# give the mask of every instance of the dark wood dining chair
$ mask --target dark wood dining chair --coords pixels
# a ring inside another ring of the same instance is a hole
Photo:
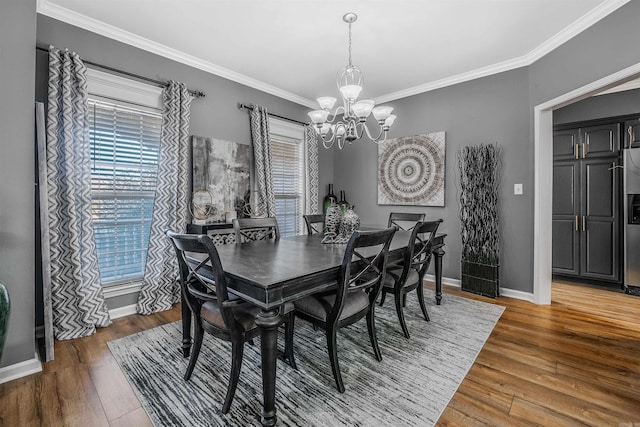
[[[389,216],[388,223],[387,227],[397,227],[398,230],[407,231],[412,230],[416,223],[420,221],[424,221],[425,215],[424,213],[408,213],[392,212]]]
[[[245,243],[251,241],[274,239],[277,240],[280,238],[280,234],[278,224],[276,218],[272,217],[268,217],[264,218],[249,218],[233,219],[233,225],[236,236],[236,243]]]
[[[419,222],[414,226],[401,264],[389,268],[384,280],[380,305],[383,305],[387,293],[393,293],[397,314],[404,336],[410,338],[409,332],[405,321],[403,308],[406,303],[406,294],[416,289],[420,306],[426,321],[430,321],[424,300],[423,280],[430,263],[432,241],[440,224],[443,220],[439,219],[434,221]]]
[[[323,233],[325,220],[325,215],[321,214],[310,214],[308,215],[303,215],[305,222],[307,230],[308,235],[316,234],[319,233]]]
[[[315,294],[295,301],[296,315],[325,330],[329,356],[334,378],[338,391],[342,394],[345,390],[338,362],[336,337],[338,329],[353,324],[366,316],[369,336],[376,358],[379,362],[382,358],[377,341],[374,314],[375,302],[379,293],[385,272],[389,246],[396,229],[390,228],[384,230],[354,232],[346,246],[342,264],[338,273],[335,292]],[[364,249],[376,246],[372,257],[368,257],[362,254]]]
[[[228,413],[234,397],[241,369],[245,342],[257,337],[261,332],[254,321],[262,309],[238,298],[228,291],[225,276],[217,250],[210,238],[206,235],[182,234],[166,231],[176,252],[179,268],[179,279],[183,300],[188,306],[194,318],[194,344],[184,379],[189,380],[192,374],[200,352],[205,332],[225,341],[230,341],[232,349],[231,370],[222,412]],[[296,368],[293,349],[294,315],[294,304],[288,303],[282,307],[285,321],[285,359],[294,369]],[[200,262],[186,256],[186,252],[207,254],[206,258]]]

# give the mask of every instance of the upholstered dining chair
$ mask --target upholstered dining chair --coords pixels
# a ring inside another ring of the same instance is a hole
[[[303,215],[305,222],[307,230],[308,235],[316,234],[319,233],[323,233],[324,226],[325,220],[325,215],[321,214],[311,214],[307,215]]]
[[[408,213],[392,212],[389,216],[388,223],[387,227],[395,227],[399,230],[406,231],[412,230],[416,223],[420,221],[424,221],[425,215],[424,213]]]
[[[433,221],[419,222],[414,226],[401,264],[388,268],[383,284],[380,305],[384,304],[386,293],[394,294],[397,314],[404,336],[410,338],[409,332],[405,321],[403,308],[406,303],[406,293],[416,290],[422,312],[426,321],[430,321],[424,300],[423,280],[431,260],[431,245],[442,219]]]
[[[183,297],[183,301],[187,303],[194,319],[194,344],[184,379],[189,380],[192,374],[200,352],[205,332],[225,341],[230,341],[232,349],[231,370],[222,412],[228,414],[235,393],[241,369],[245,342],[251,340],[261,333],[254,320],[260,312],[260,308],[236,297],[228,291],[225,276],[217,250],[208,235],[180,234],[166,231],[176,252],[179,268],[179,280]],[[292,367],[296,368],[293,350],[294,314],[293,304],[287,303],[282,308],[285,321],[285,358]],[[206,258],[199,262],[186,256],[186,252],[206,254]]]
[[[236,236],[236,243],[245,243],[250,241],[274,239],[277,240],[280,238],[280,234],[278,224],[276,218],[272,217],[268,217],[264,218],[249,218],[233,219],[233,225]]]
[[[329,356],[333,374],[338,391],[342,394],[345,390],[338,362],[337,351],[337,330],[354,323],[366,316],[369,336],[375,357],[379,362],[382,358],[376,336],[374,311],[376,299],[379,293],[385,272],[389,246],[396,229],[390,228],[384,230],[370,231],[355,231],[346,246],[341,266],[338,273],[335,291],[316,294],[294,301],[296,315],[325,330]]]

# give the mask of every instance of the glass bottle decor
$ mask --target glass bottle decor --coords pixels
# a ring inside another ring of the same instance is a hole
[[[333,194],[333,184],[328,184],[328,192],[323,201],[323,214],[327,214],[327,210],[330,206],[338,203],[337,197]]]
[[[339,206],[342,213],[343,214],[348,210],[350,206],[346,200],[346,192],[344,191],[340,191],[340,201],[338,202],[338,206]]]

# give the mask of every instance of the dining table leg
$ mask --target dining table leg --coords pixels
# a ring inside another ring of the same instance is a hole
[[[442,260],[445,253],[441,245],[432,251],[435,257],[435,263],[434,267],[435,273],[435,284],[436,289],[435,296],[437,305],[441,305],[442,295]]]
[[[261,350],[263,393],[263,407],[261,420],[262,426],[274,426],[277,420],[275,402],[276,378],[277,341],[278,327],[282,321],[282,317],[276,308],[271,310],[264,310],[256,317],[256,325],[261,329]]]
[[[183,297],[181,301],[182,332],[183,337],[182,340],[182,344],[181,348],[184,358],[189,357],[192,342],[191,331],[191,324],[192,318],[191,311]]]

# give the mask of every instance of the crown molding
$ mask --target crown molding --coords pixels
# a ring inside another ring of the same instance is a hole
[[[263,82],[185,53],[105,23],[51,3],[47,0],[37,0],[37,13],[47,16],[121,42],[178,62],[247,86],[310,108],[315,108],[315,102],[300,96]]]
[[[316,102],[255,79],[158,43],[70,10],[51,3],[47,0],[37,0],[37,12],[41,14],[127,44],[241,84],[298,104],[310,108],[317,108]],[[376,103],[383,103],[480,78],[530,65],[630,1],[631,0],[607,0],[602,3],[523,56],[442,79],[384,95],[376,98]]]
[[[557,48],[596,23],[608,15],[621,7],[631,0],[607,0],[590,11],[535,48],[526,55],[527,59],[529,65],[533,63]]]
[[[518,68],[529,65],[526,56],[517,58],[488,66],[442,79],[388,94],[374,99],[377,105],[383,103],[415,95],[445,87],[469,81]]]

